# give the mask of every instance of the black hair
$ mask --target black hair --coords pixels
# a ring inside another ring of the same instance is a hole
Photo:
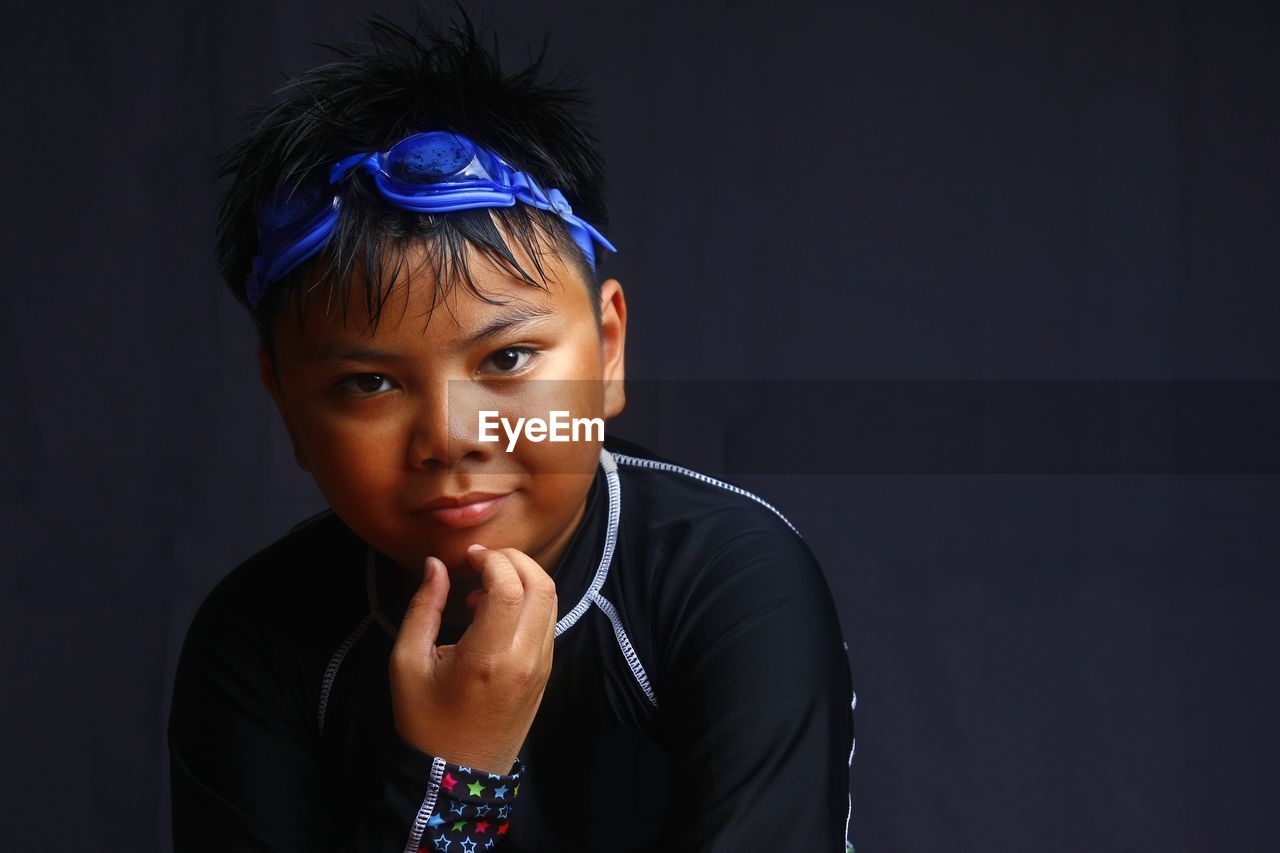
[[[578,216],[607,233],[605,162],[585,117],[589,102],[580,89],[561,82],[565,70],[548,82],[540,81],[548,39],[523,70],[504,76],[496,33],[491,53],[460,4],[459,20],[445,21],[426,4],[418,7],[412,27],[403,27],[377,13],[363,21],[367,41],[317,45],[338,57],[295,76],[274,92],[277,102],[244,114],[242,134],[216,156],[216,179],[232,178],[221,197],[215,254],[220,273],[236,298],[248,307],[246,286],[253,258],[258,254],[257,215],[265,198],[288,189],[349,154],[385,149],[416,131],[443,130],[459,133],[494,151],[544,186],[560,189]],[[510,208],[485,208],[434,215],[413,213],[387,205],[358,168],[345,180],[340,216],[324,251],[269,287],[253,313],[260,341],[273,356],[271,318],[288,297],[294,301],[301,322],[308,293],[327,283],[326,297],[347,309],[353,271],[363,259],[367,313],[374,326],[403,265],[405,248],[414,240],[424,240],[437,282],[435,302],[459,279],[479,298],[495,303],[477,288],[467,265],[467,244],[530,285],[541,286],[518,262],[504,238],[504,231],[521,244],[543,283],[542,247],[549,244],[584,277],[598,324],[600,279],[557,215],[520,203]]]

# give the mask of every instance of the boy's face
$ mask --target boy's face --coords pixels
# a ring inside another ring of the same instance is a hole
[[[354,282],[345,324],[337,307],[326,317],[324,296],[312,294],[300,332],[291,307],[281,308],[274,322],[276,380],[266,351],[258,351],[262,378],[281,412],[299,465],[310,472],[333,509],[354,532],[407,570],[418,572],[428,554],[439,557],[451,569],[457,595],[478,583],[464,556],[469,544],[519,548],[551,572],[581,519],[599,455],[600,441],[536,442],[520,439],[510,453],[502,428],[498,444],[479,441],[478,410],[497,410],[514,425],[517,416],[548,418],[551,409],[569,410],[574,417],[612,418],[622,410],[626,308],[620,284],[612,278],[601,285],[601,325],[596,324],[587,288],[575,269],[553,252],[541,259],[549,281],[545,290],[521,282],[468,247],[472,276],[479,290],[506,305],[487,304],[458,283],[428,317],[435,285],[420,248],[411,251],[404,273],[384,306],[378,326],[370,333],[361,282]],[[426,503],[477,493],[500,496],[496,502],[469,510],[424,511]],[[525,269],[534,269],[513,239],[509,242]]]

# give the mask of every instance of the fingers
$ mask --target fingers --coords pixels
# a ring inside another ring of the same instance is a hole
[[[534,656],[541,649],[549,621],[554,617],[556,602],[554,582],[536,561],[517,549],[489,549],[473,545],[467,554],[468,558],[481,572],[482,589],[476,604],[476,615],[464,639],[478,651],[501,652],[516,646]]]
[[[516,641],[533,654],[543,648],[548,625],[553,624],[557,606],[557,599],[554,581],[536,561],[519,551],[508,548],[510,557],[521,577],[525,592],[525,600],[516,628]]]
[[[558,593],[557,598],[553,603],[549,613],[549,622],[546,639],[546,644],[553,647],[556,634],[556,630],[559,619],[558,610]]]
[[[499,653],[509,648],[524,600],[523,584],[509,557],[502,551],[490,550],[474,544],[467,552],[467,559],[481,572],[482,594],[472,623],[459,643],[470,646],[478,652]]]
[[[395,647],[412,656],[430,657],[424,654],[433,647],[439,634],[443,610],[448,594],[450,585],[447,571],[443,563],[435,557],[428,557],[424,565],[423,580],[408,604],[395,641]]]

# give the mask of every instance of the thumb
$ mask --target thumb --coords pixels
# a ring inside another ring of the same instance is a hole
[[[396,645],[406,644],[409,650],[420,654],[432,649],[438,636],[442,618],[442,613],[450,587],[448,572],[442,561],[435,557],[428,557],[425,562],[422,582],[408,603],[396,640]],[[424,655],[428,659],[433,659],[432,655]]]

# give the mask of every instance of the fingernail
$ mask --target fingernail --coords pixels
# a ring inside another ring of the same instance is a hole
[[[472,552],[478,550],[485,550],[485,547],[479,543],[470,545],[467,549],[468,552]]]

